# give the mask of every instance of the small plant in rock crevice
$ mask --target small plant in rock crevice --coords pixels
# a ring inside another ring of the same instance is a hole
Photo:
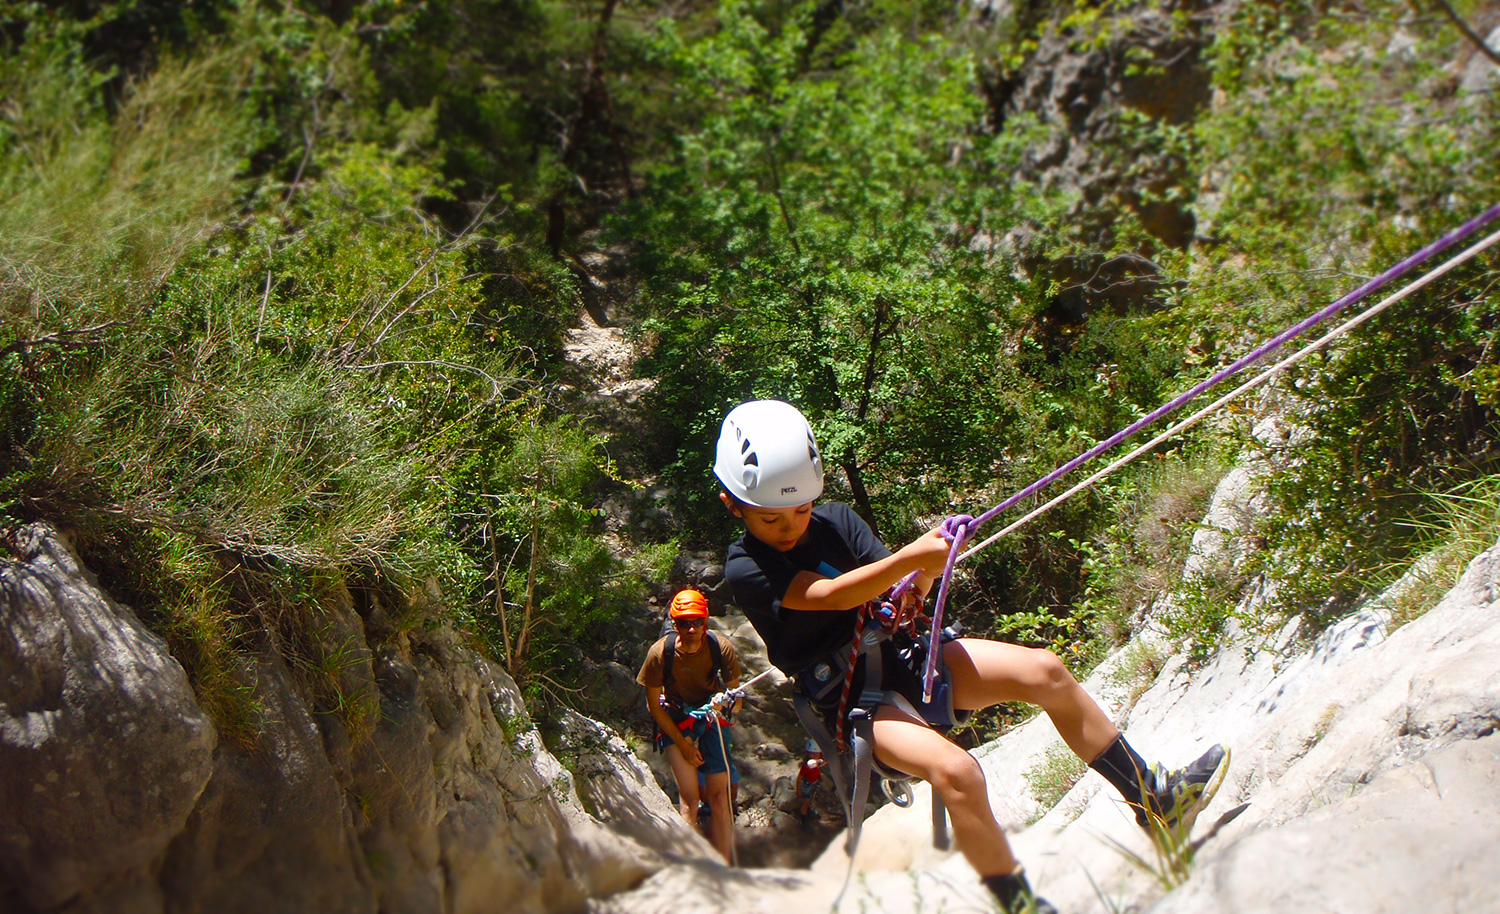
[[[1088,765],[1065,744],[1057,744],[1048,748],[1041,761],[1028,769],[1024,776],[1030,787],[1032,795],[1044,813],[1056,806],[1073,787],[1088,772]]]

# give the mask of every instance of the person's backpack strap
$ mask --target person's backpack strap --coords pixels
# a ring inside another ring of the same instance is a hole
[[[721,685],[724,685],[723,675],[723,649],[716,633],[706,631],[707,644],[710,651],[711,665],[708,678],[711,683],[716,677]],[[672,681],[672,672],[675,653],[676,636],[674,632],[669,632],[666,636],[666,641],[663,652],[663,686]]]
[[[725,684],[723,676],[723,648],[716,633],[708,631],[706,636],[711,658],[711,666],[708,678],[711,683],[717,679],[721,687]]]
[[[676,638],[675,631],[667,633],[662,657],[663,669],[663,689],[672,679],[672,671],[675,654],[675,648]]]

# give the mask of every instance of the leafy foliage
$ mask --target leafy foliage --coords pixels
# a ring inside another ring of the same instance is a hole
[[[295,652],[322,706],[366,728],[361,702],[339,683],[345,656],[318,616],[340,588],[391,588],[417,606],[429,578],[447,595],[446,612],[535,687],[577,688],[647,589],[666,585],[677,543],[719,549],[732,529],[706,473],[719,417],[750,396],[790,399],[811,415],[832,467],[829,495],[848,499],[895,544],[949,514],[993,504],[1496,199],[1494,95],[1462,92],[1457,33],[1385,0],[1350,9],[1248,0],[1214,18],[1193,2],[1044,2],[981,10],[935,2],[466,0],[41,4],[3,0],[0,28],[0,509],[7,524],[46,517],[74,531],[105,578],[167,634],[231,733],[253,734],[256,705],[236,664],[247,640],[271,631]],[[988,550],[961,577],[955,612],[970,629],[1052,647],[1084,666],[1125,636],[1144,605],[1175,589],[1171,622],[1185,639],[1209,647],[1251,574],[1276,582],[1274,615],[1336,613],[1428,545],[1415,527],[1428,495],[1493,476],[1499,402],[1493,254],[1443,280],[1285,379],[1257,409],[1283,409],[1308,443],[1275,463],[1272,515],[1249,562],[1184,594],[1177,580],[1210,482],[1253,440],[1249,411],[1172,442],[1156,466],[1128,471]],[[657,518],[678,540],[651,544],[629,518],[602,514],[631,484],[612,461],[624,445],[564,375],[566,332],[582,309],[633,334],[650,434],[630,460],[668,509]],[[1203,59],[1214,103],[1171,118],[1145,105],[1087,112],[997,100],[1048,47],[1122,62],[1121,81],[1161,79],[1168,62],[1141,49],[1157,37]],[[1089,300],[1079,290],[1118,263],[1140,265],[1146,280]],[[1086,136],[1098,175],[1049,164]],[[1153,207],[1182,215],[1180,238],[1152,228]]]
[[[515,668],[543,675],[558,664],[557,639],[614,614],[640,588],[622,587],[624,572],[656,568],[651,562],[627,563],[602,539],[583,470],[544,480],[517,470],[534,456],[540,400],[526,370],[557,344],[556,322],[535,315],[576,306],[573,282],[549,263],[514,251],[501,224],[510,202],[497,190],[471,208],[468,225],[450,230],[433,210],[459,202],[429,152],[430,127],[396,109],[369,111],[369,70],[347,28],[284,10],[280,17],[251,6],[231,20],[211,51],[180,63],[163,63],[133,85],[113,114],[101,95],[107,79],[83,62],[83,26],[63,29],[29,8],[22,60],[8,76],[48,115],[65,99],[77,131],[25,116],[12,120],[1,184],[15,205],[4,211],[5,379],[0,502],[13,519],[46,517],[75,531],[94,564],[166,633],[228,733],[253,734],[255,711],[236,651],[259,625],[278,633],[315,691],[354,722],[367,712],[339,688],[341,647],[320,645],[319,582],[390,579],[412,591],[434,575],[454,597],[480,589],[491,556],[448,532],[495,499],[514,501],[509,487],[543,486],[553,540],[532,550],[545,611],[554,625],[537,637],[533,663]],[[290,178],[232,171],[258,159],[282,161],[255,114],[296,119],[297,104],[313,108],[308,143],[283,161]],[[565,457],[592,467],[602,438],[575,435],[554,419]],[[410,145],[373,142],[396,121]],[[477,453],[493,462],[493,473],[475,475]],[[469,617],[476,634],[488,630],[487,619]],[[659,566],[662,548],[641,551]]]

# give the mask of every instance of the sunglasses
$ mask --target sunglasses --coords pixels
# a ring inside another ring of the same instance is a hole
[[[687,631],[696,628],[706,626],[706,620],[698,619],[696,620],[683,620],[674,622],[675,628],[680,631]]]

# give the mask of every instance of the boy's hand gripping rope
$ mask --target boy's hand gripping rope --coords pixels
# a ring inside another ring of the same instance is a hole
[[[1063,464],[979,516],[957,515],[944,521],[943,534],[951,544],[932,614],[932,625],[923,678],[923,701],[931,702],[940,660],[943,613],[956,563],[999,537],[993,538],[965,553],[963,548],[979,526],[1072,471],[1081,464],[1113,448],[1138,431],[1177,410],[1203,392],[1238,373],[1282,345],[1357,302],[1500,217],[1500,204],[1496,204],[1331,304],[1265,342],[1242,357],[1130,425]],[[1472,248],[1376,308],[1381,310],[1462,262],[1473,257],[1500,238],[1499,234]],[[891,593],[904,592],[916,578],[915,572],[897,584]],[[1330,334],[1309,348],[1321,347],[1336,334]],[[1362,321],[1352,321],[1341,331]],[[1275,369],[1261,377],[1268,379]]]

